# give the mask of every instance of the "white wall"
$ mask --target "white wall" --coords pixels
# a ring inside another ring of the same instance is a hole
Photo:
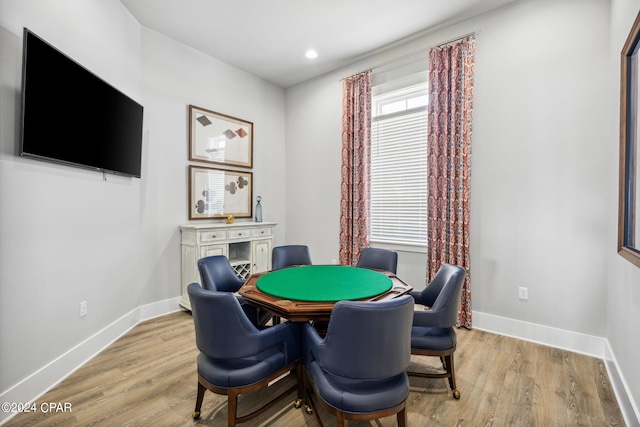
[[[145,307],[156,305],[162,310],[178,309],[177,298],[180,294],[180,224],[188,222],[187,191],[188,139],[188,104],[192,104],[254,122],[254,194],[263,196],[263,220],[277,222],[275,244],[284,242],[285,204],[285,125],[284,90],[142,27],[117,0],[0,1],[0,396],[6,401],[29,401],[148,313],[158,313]],[[142,179],[109,176],[104,182],[102,174],[18,157],[23,26],[31,30],[122,91],[144,104]],[[79,302],[88,300],[88,316],[79,318]],[[8,414],[0,414],[0,423]]]
[[[286,240],[287,244],[302,244],[309,245],[313,262],[319,264],[327,264],[338,259],[337,250],[339,220],[338,211],[340,192],[340,146],[335,143],[341,139],[341,84],[337,77],[328,77],[328,84],[325,79],[319,79],[287,91],[287,123],[286,146],[287,158],[286,169],[287,219]]]
[[[284,240],[285,203],[284,180],[285,146],[284,142],[285,124],[284,91],[279,88],[153,31],[142,29],[143,100],[145,107],[145,140],[146,144],[144,168],[145,175],[141,181],[144,197],[141,201],[143,211],[141,223],[142,259],[142,270],[150,274],[141,278],[144,285],[140,303],[146,303],[157,300],[166,294],[175,294],[180,272],[180,234],[177,225],[187,222],[188,214],[188,105],[193,105],[254,122],[254,196],[262,195],[263,221],[277,221],[275,244]],[[201,166],[217,166],[200,163]]]
[[[606,177],[616,174],[617,153],[611,143],[611,102],[616,102],[616,79],[609,69],[609,4],[602,1],[530,1],[520,3],[483,19],[477,48],[472,187],[472,277],[475,281],[474,310],[597,336],[605,336],[604,311],[600,309],[605,297],[606,264],[601,260],[607,252],[607,219],[617,206],[603,203],[616,189]],[[525,302],[517,299],[519,285],[529,288],[529,300]]]
[[[491,13],[407,42],[353,65],[287,90],[287,210],[287,241],[305,241],[314,249],[314,258],[323,262],[337,257],[338,242],[340,151],[340,78],[470,32],[477,32],[471,188],[471,271],[473,310],[480,323],[490,321],[507,324],[514,335],[530,339],[532,329],[560,337],[559,345],[572,349],[569,339],[583,340],[602,355],[607,338],[619,364],[615,365],[633,400],[640,400],[640,368],[633,362],[640,350],[638,340],[629,340],[628,329],[640,321],[640,272],[616,254],[618,146],[618,95],[620,36],[624,39],[639,7],[637,0],[620,0],[618,8],[603,0],[522,0]],[[426,258],[420,254],[399,253],[399,274],[415,287],[424,287]],[[518,300],[518,287],[528,287],[529,301]],[[307,170],[313,171],[305,181],[289,179]],[[322,203],[314,202],[320,194]]]
[[[60,1],[0,2],[0,61],[2,69],[0,186],[1,209],[0,222],[0,367],[0,391],[4,391],[138,305],[140,252],[141,246],[139,237],[141,180],[112,176],[105,182],[99,173],[55,165],[17,157],[22,57],[22,28],[27,27],[119,89],[141,102],[140,27],[118,1]],[[79,302],[88,301],[88,316],[79,319]]]
[[[617,242],[617,219],[612,213],[608,219],[609,229],[606,243],[607,253],[607,275],[603,285],[607,291],[605,308],[606,314],[606,335],[610,346],[612,358],[623,374],[623,380],[626,384],[630,401],[634,404],[636,414],[640,414],[640,368],[637,363],[640,352],[640,342],[637,338],[636,325],[640,324],[640,269],[613,252]],[[613,0],[611,19],[611,62],[617,77],[619,73],[620,53],[634,20],[640,10],[640,0]],[[618,204],[617,194],[609,194],[606,204]],[[611,141],[611,148],[617,148],[618,136],[617,130],[611,135],[617,138]],[[607,181],[612,181],[616,189],[618,184],[617,175],[607,177]],[[618,112],[617,103],[611,106],[613,112]],[[618,125],[618,118],[614,117],[614,125]]]

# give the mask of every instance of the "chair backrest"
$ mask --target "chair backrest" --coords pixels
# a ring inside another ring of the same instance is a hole
[[[202,287],[210,291],[235,292],[245,283],[242,279],[238,277],[236,273],[231,266],[227,257],[223,255],[217,255],[199,259],[197,263],[201,279]]]
[[[272,250],[272,269],[275,270],[290,266],[301,265],[312,265],[312,263],[308,246],[302,245],[287,245],[285,246],[274,247]]]
[[[449,264],[443,264],[438,271],[433,279],[425,288],[421,293],[420,297],[416,299],[416,302],[430,307],[433,312],[437,313],[438,323],[438,327],[453,327],[457,322],[458,308],[462,289],[464,282],[466,271],[460,266]]]
[[[245,357],[253,351],[252,339],[259,334],[259,330],[249,321],[236,298],[233,294],[226,292],[211,291],[204,289],[197,283],[192,283],[187,288],[191,304],[192,314],[194,322],[197,347],[201,352],[214,359],[228,359]]]
[[[397,252],[390,250],[379,248],[363,248],[360,253],[356,266],[357,267],[382,270],[391,272],[396,274],[398,256]]]
[[[434,277],[428,285],[421,291],[414,291],[411,293],[415,298],[417,303],[430,307],[432,307],[445,284],[455,276],[465,273],[464,269],[458,266],[450,264],[442,264]]]
[[[374,302],[341,301],[335,304],[329,321],[322,358],[317,361],[326,371],[339,376],[355,379],[379,379],[395,376],[405,371],[410,362],[411,340],[411,329],[414,309],[413,300],[410,296],[406,295],[388,301]]]

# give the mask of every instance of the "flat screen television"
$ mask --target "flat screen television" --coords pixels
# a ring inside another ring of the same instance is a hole
[[[25,28],[23,46],[22,122],[20,155],[26,157],[110,173],[140,178],[141,169],[143,106],[113,87]]]

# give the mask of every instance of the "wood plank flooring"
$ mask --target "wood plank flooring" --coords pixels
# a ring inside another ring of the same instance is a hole
[[[528,342],[476,330],[458,329],[458,348],[455,353],[457,385],[462,394],[460,401],[452,398],[446,379],[426,379],[410,376],[411,390],[408,400],[408,425],[413,427],[450,426],[623,426],[624,422],[613,392],[602,360]],[[71,411],[54,413],[21,413],[10,420],[6,426],[50,427],[55,426],[226,426],[226,397],[206,392],[200,420],[194,422],[191,417],[196,397],[196,350],[193,323],[189,313],[178,312],[141,323],[35,402],[38,407],[44,402],[71,403]],[[320,426],[315,417],[292,407],[296,392],[292,392],[290,401],[286,399],[245,426]],[[293,383],[293,377],[286,377],[266,389],[239,398],[239,414],[247,413]],[[429,370],[439,366],[437,358],[413,357],[411,369]],[[369,422],[350,422],[349,426],[396,426],[395,416]],[[319,407],[319,414],[325,426],[336,426],[332,416]]]

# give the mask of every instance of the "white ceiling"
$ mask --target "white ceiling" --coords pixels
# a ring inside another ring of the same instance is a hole
[[[142,25],[282,87],[286,88],[349,64],[397,41],[408,38],[485,13],[516,0],[120,0]],[[320,55],[314,60],[307,59],[304,54],[311,47]]]

